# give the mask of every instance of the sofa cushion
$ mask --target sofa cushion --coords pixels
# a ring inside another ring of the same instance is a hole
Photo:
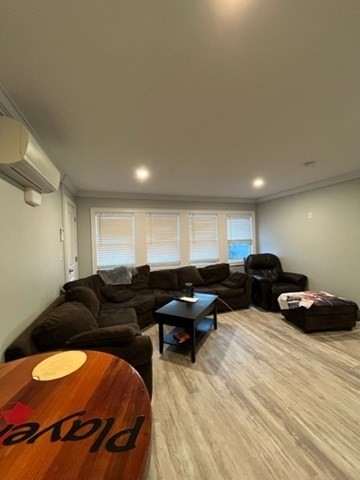
[[[247,274],[246,273],[238,272],[233,272],[228,278],[221,282],[221,286],[222,285],[229,288],[239,288],[243,286],[248,279],[249,278]]]
[[[223,281],[229,277],[230,273],[230,268],[229,264],[225,263],[221,263],[219,264],[210,265],[208,266],[199,268],[198,270],[200,274],[203,279],[205,286],[213,283],[219,283]]]
[[[131,288],[138,289],[145,289],[149,288],[150,272],[150,266],[148,265],[144,265],[140,266],[137,266],[136,269],[138,273],[132,275]]]
[[[170,269],[161,270],[155,271],[150,272],[150,288],[155,289],[172,290],[176,290],[179,288],[178,283],[178,279],[177,275],[176,270]]]
[[[220,298],[228,298],[241,297],[244,293],[244,288],[236,288],[232,287],[230,288],[221,284],[213,285],[211,286],[215,289],[216,294],[220,296]]]
[[[209,286],[196,286],[194,289],[195,293],[212,294],[216,294],[216,290],[213,287],[213,285]]]
[[[181,290],[177,290],[169,291],[160,289],[156,289],[153,291],[155,298],[155,307],[159,309],[162,305],[163,306],[176,298],[178,298],[184,295],[184,292]]]
[[[62,348],[67,340],[76,334],[91,330],[97,329],[98,325],[94,317],[88,308],[84,304],[77,302],[66,302],[56,308],[51,312],[36,326],[32,332],[32,337],[40,351]]]
[[[66,302],[78,302],[84,304],[88,308],[95,318],[96,318],[100,310],[100,303],[94,291],[88,287],[84,287],[78,286],[79,287],[74,287],[66,291],[65,298]]]
[[[133,340],[135,336],[142,335],[137,324],[127,324],[129,325],[114,326],[99,328],[98,329],[80,333],[72,337],[66,341],[66,346],[69,346],[79,348],[96,347],[114,345],[123,345]]]
[[[122,308],[134,308],[137,314],[141,314],[152,310],[155,306],[155,297],[153,293],[140,293],[140,290],[134,297],[120,304]]]
[[[131,308],[124,308],[122,303],[105,302],[102,307],[98,316],[97,321],[100,327],[104,327],[118,325],[123,325],[133,323],[137,323],[137,317],[135,309]]]
[[[184,267],[181,267],[175,270],[177,274],[178,278],[178,287],[180,288],[184,288],[186,282],[187,283],[191,283],[195,286],[197,285],[201,285],[205,284],[198,270],[195,266],[188,266]]]
[[[102,295],[103,294],[106,298],[107,300],[118,303],[124,302],[132,298],[136,295],[136,293],[126,288],[117,288],[117,286],[113,285],[106,285],[101,288]]]
[[[103,280],[101,279],[99,275],[95,274],[88,277],[68,282],[64,284],[63,289],[66,291],[70,289],[78,286],[82,286],[87,287],[93,290],[101,303],[106,300],[101,293],[101,288],[104,284]]]
[[[297,285],[289,283],[275,283],[272,287],[271,292],[272,290],[272,295],[277,298],[280,294],[288,292],[295,292],[302,291],[301,287]]]

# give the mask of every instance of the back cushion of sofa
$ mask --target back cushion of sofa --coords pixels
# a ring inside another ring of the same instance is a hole
[[[101,288],[104,284],[103,280],[101,279],[99,275],[95,274],[88,277],[69,282],[65,283],[63,287],[65,291],[78,286],[87,287],[94,291],[97,297],[102,304],[105,300],[101,292]]]
[[[135,289],[145,289],[149,288],[150,274],[150,266],[148,265],[144,265],[140,266],[137,266],[136,269],[138,273],[132,276],[131,287]]]
[[[231,288],[237,289],[243,287],[247,281],[249,277],[246,273],[240,272],[233,272],[228,278],[221,282],[221,285]]]
[[[154,289],[173,290],[178,290],[178,277],[176,271],[177,270],[168,269],[155,271],[150,272],[150,288]]]
[[[87,287],[83,287],[77,286],[79,287],[74,287],[66,291],[65,298],[67,302],[78,302],[84,304],[88,308],[95,318],[98,316],[100,309],[101,304],[93,290]]]
[[[191,283],[196,286],[203,285],[204,283],[203,279],[200,274],[198,270],[195,266],[185,266],[187,267],[182,267],[178,268],[175,270],[177,274],[178,278],[178,284],[179,288],[184,288],[186,282],[187,283]]]
[[[37,325],[32,332],[32,337],[40,351],[46,351],[54,349],[62,348],[67,340],[73,336],[86,331],[98,329],[98,325],[90,310],[81,303],[75,302],[66,302],[56,308],[45,317],[42,322]]]
[[[105,285],[101,290],[103,295],[105,296],[108,301],[119,303],[125,302],[133,298],[136,294],[135,292],[130,290],[126,288],[122,288],[118,286],[114,285]]]
[[[219,283],[223,281],[230,276],[230,267],[228,263],[221,263],[219,264],[215,264],[200,268],[198,270],[200,274],[203,279],[205,285],[207,285],[215,283]]]

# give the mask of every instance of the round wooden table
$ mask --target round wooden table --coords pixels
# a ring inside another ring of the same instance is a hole
[[[85,361],[77,370],[58,379],[41,381],[43,374],[39,365],[33,374],[34,369],[40,362],[58,353],[54,352],[31,356],[5,364],[0,364],[0,478],[7,480],[55,480],[59,479],[128,480],[145,478],[149,467],[151,434],[151,405],[147,390],[139,374],[126,362],[114,356],[94,351],[84,351],[83,357]],[[50,372],[49,366],[45,366],[44,379]]]

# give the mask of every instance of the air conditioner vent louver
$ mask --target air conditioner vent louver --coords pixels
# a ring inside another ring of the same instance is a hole
[[[34,188],[42,193],[46,193],[41,184],[42,184],[41,176],[34,171],[26,165],[19,164],[17,167],[13,166],[10,167],[12,171],[11,177],[19,183],[25,187]]]

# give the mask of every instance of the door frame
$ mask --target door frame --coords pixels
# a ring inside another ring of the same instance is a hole
[[[77,209],[75,201],[69,196],[63,192],[62,198],[63,202],[63,232],[64,254],[64,270],[65,282],[69,281],[69,275],[68,252],[69,246],[67,243],[67,202],[74,208],[76,216],[75,218],[77,219]],[[77,230],[77,226],[76,224],[75,233],[75,244],[74,246],[75,250],[76,264],[75,279],[78,279],[79,272],[78,271],[78,249]]]

